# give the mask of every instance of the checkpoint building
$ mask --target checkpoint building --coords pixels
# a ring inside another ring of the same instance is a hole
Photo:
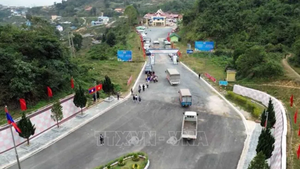
[[[178,20],[182,20],[182,15],[178,14],[168,13],[163,12],[160,8],[156,13],[148,13],[145,15],[144,16],[144,23],[148,26],[167,26],[177,22]]]

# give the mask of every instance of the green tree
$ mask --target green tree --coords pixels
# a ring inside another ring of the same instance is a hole
[[[130,5],[125,8],[124,13],[127,17],[127,21],[128,25],[133,26],[137,24],[138,24],[138,12],[136,8],[132,5]]]
[[[273,136],[272,137],[271,133],[269,129],[262,129],[262,131],[259,137],[258,146],[257,144],[256,151],[257,153],[262,152],[266,157],[266,159],[270,158],[272,155],[273,149],[274,151],[274,146],[275,140]]]
[[[111,47],[115,45],[116,43],[116,38],[115,34],[111,31],[106,35],[106,43]]]
[[[261,115],[261,122],[260,124],[263,128],[265,126],[266,116],[266,110],[264,109],[262,114]]]
[[[103,83],[103,91],[106,93],[110,93],[114,91],[114,86],[111,81],[109,77],[106,75],[104,80]]]
[[[36,130],[35,125],[32,124],[30,118],[26,117],[25,112],[24,114],[23,112],[22,117],[20,121],[18,121],[17,126],[20,128],[21,132],[20,134],[19,132],[19,136],[26,139],[27,141],[28,146],[29,144],[29,140],[30,136],[34,135],[35,131]]]
[[[90,9],[90,13],[92,16],[96,16],[97,12],[97,9],[94,7],[92,7],[91,11]]]
[[[59,121],[63,119],[63,116],[62,107],[59,101],[56,101],[53,105],[51,111],[51,117],[57,124],[58,129],[59,127]]]
[[[78,90],[77,88],[73,101],[73,103],[74,103],[76,107],[80,107],[81,109],[81,114],[83,114],[82,107],[83,109],[86,105],[87,101],[87,99],[85,95],[84,91],[81,87],[80,85]]]
[[[74,34],[73,43],[74,41],[74,46],[77,52],[78,51],[81,49],[82,45],[83,37],[79,34],[75,33],[77,34]]]
[[[269,169],[270,167],[269,168],[267,161],[266,163],[265,155],[261,152],[259,152],[252,160],[250,163],[249,167],[247,168],[250,169]]]
[[[273,104],[271,98],[269,100],[268,107],[266,111],[268,112],[268,119],[267,124],[268,122],[267,127],[267,128],[271,128],[275,125],[276,121],[276,118]]]

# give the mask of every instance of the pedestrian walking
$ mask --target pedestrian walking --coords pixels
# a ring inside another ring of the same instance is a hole
[[[145,85],[144,84],[142,85],[143,91],[145,91]]]
[[[200,72],[198,75],[198,76],[200,80],[201,75]]]
[[[135,96],[135,99],[137,102],[138,98],[137,93]]]
[[[146,83],[147,88],[149,88],[149,81],[147,81],[147,85]]]
[[[118,101],[120,96],[118,92],[117,94],[117,99]]]
[[[142,88],[140,83],[139,88],[140,90]]]
[[[101,133],[100,135],[100,143],[101,145],[104,144],[104,137]]]
[[[138,91],[140,94],[141,90],[141,89],[139,89]]]
[[[133,102],[135,102],[135,95],[133,93]]]
[[[139,95],[139,99],[138,97],[139,100],[139,104],[141,101],[141,97]]]
[[[131,94],[133,94],[133,89],[131,87]]]

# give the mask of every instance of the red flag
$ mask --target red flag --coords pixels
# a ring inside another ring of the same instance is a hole
[[[100,84],[96,86],[96,91],[98,91],[102,90],[102,84]]]
[[[290,100],[290,106],[293,107],[293,95],[291,95]]]
[[[300,124],[299,127],[298,136],[300,136]]]
[[[297,157],[299,160],[300,154],[300,144],[297,151]]]
[[[72,77],[71,79],[71,87],[73,90],[74,86],[74,81]]]
[[[127,82],[127,86],[131,83],[132,79],[132,75],[131,75]]]
[[[21,110],[23,110],[23,111],[27,109],[26,104],[26,103],[25,99],[21,99],[23,98],[19,99]]]
[[[294,122],[296,125],[297,121],[297,118],[298,110],[297,108],[294,116]]]
[[[52,91],[50,87],[47,87],[48,97],[53,97],[53,95]]]

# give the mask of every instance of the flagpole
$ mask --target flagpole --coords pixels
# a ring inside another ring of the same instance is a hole
[[[15,141],[12,129],[12,124],[10,124],[10,129],[12,137],[14,148],[15,152],[18,165],[18,168],[21,169],[20,163],[17,151],[15,143]],[[7,107],[8,106],[5,106],[6,112],[8,110]]]

